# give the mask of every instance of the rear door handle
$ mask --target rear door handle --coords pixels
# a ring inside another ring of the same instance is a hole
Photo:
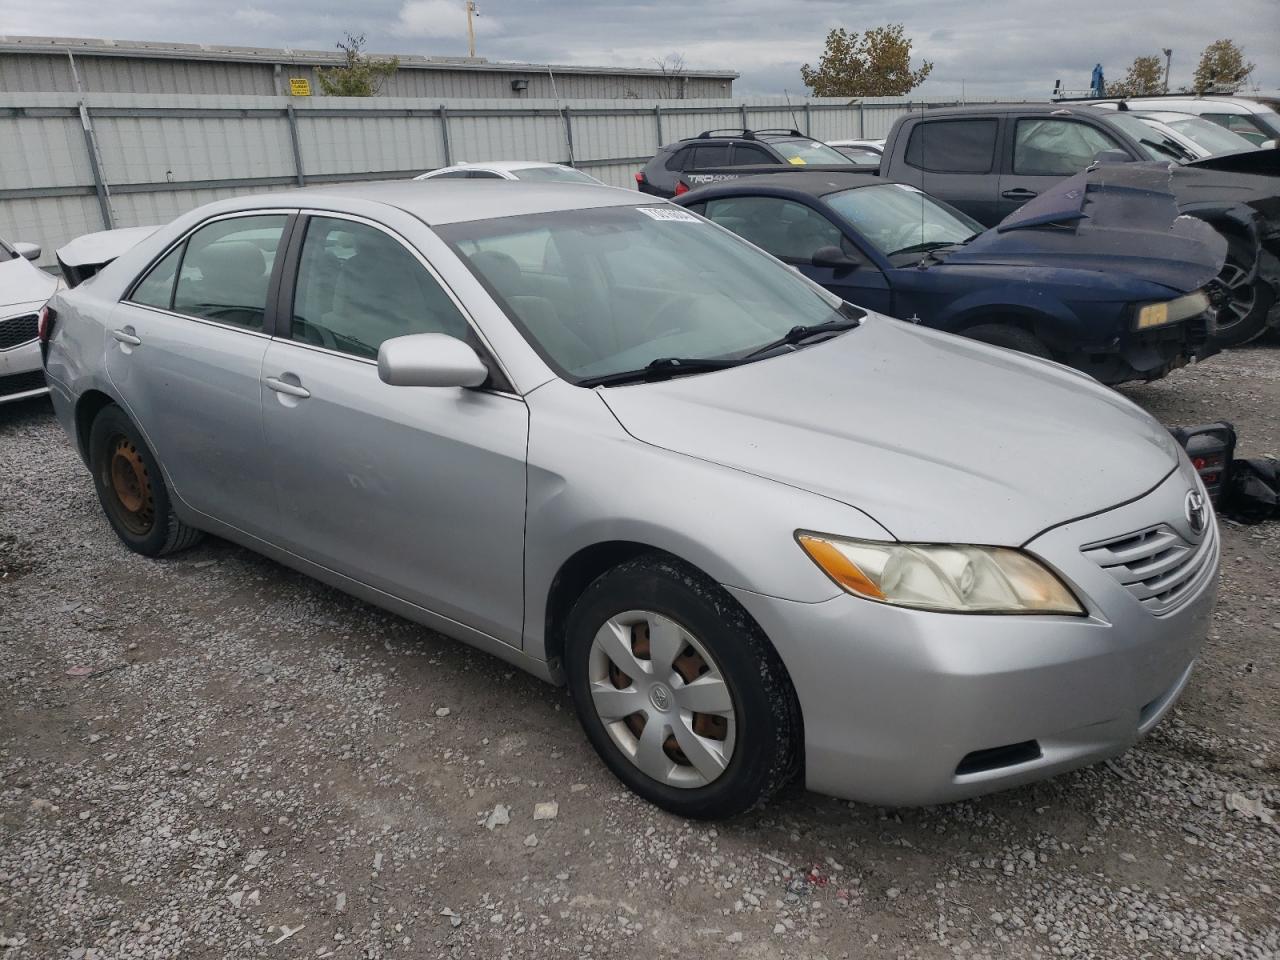
[[[291,383],[274,377],[269,377],[265,379],[266,385],[271,389],[279,393],[298,398],[307,398],[311,396],[310,391],[300,385]]]
[[[122,343],[133,346],[137,346],[141,344],[141,339],[135,335],[131,327],[124,328],[111,331],[113,338]]]
[[[1005,191],[1001,194],[1003,198],[1014,200],[1028,200],[1037,196],[1037,192],[1023,188],[1016,188]]]

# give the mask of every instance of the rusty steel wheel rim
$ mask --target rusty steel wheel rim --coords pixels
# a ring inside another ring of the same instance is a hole
[[[147,468],[137,447],[128,437],[117,435],[110,444],[110,453],[105,478],[115,505],[117,517],[130,532],[139,535],[145,535],[153,528],[155,518],[153,489]]]
[[[652,611],[633,610],[612,617],[598,629],[589,653],[589,677],[591,701],[611,740],[637,768],[662,784],[688,789],[706,786],[722,776],[734,753],[737,726],[733,698],[717,662],[693,634],[672,619]]]

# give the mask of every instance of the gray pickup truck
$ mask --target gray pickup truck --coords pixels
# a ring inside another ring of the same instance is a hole
[[[1261,150],[1181,164],[1182,153],[1164,141],[1160,133],[1126,112],[1080,104],[983,104],[925,110],[901,117],[888,135],[880,168],[853,167],[846,170],[912,185],[959,209],[986,226],[994,226],[1045,189],[1099,162],[1160,162],[1173,164],[1170,174],[1181,211],[1209,222],[1228,240],[1228,256],[1218,286],[1221,303],[1217,341],[1226,347],[1253,339],[1280,322],[1280,197],[1280,150]],[[744,176],[806,167],[733,166],[686,169],[679,177],[687,189]]]

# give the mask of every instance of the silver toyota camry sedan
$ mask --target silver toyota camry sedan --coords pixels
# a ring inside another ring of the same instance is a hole
[[[109,523],[129,548],[152,557],[180,550],[209,531],[569,687],[586,735],[614,774],[645,799],[688,817],[725,817],[760,803],[795,777],[817,792],[887,805],[934,804],[1011,786],[1119,754],[1163,718],[1186,686],[1215,601],[1219,549],[1214,518],[1192,466],[1164,429],[1123,397],[1062,366],[878,316],[840,301],[744,241],[691,213],[630,191],[572,185],[442,181],[317,188],[211,203],[158,230],[51,304],[44,326],[47,376],[60,422],[85,459]]]

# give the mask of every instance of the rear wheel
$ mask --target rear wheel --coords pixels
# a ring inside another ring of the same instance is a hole
[[[1051,352],[1041,339],[1029,331],[1011,324],[1001,324],[997,323],[974,326],[962,332],[964,336],[989,344],[1023,352],[1044,359],[1053,359]]]
[[[147,556],[160,556],[193,546],[203,534],[176,518],[160,468],[138,430],[119,406],[111,405],[102,409],[93,421],[89,441],[89,459],[96,490],[108,520],[118,536],[131,550]]]
[[[777,653],[745,611],[713,581],[679,561],[658,555],[634,559],[603,575],[588,587],[572,610],[567,625],[565,667],[577,714],[592,744],[615,775],[640,796],[676,814],[697,818],[726,818],[764,802],[795,775],[799,758],[800,718],[794,694]]]

